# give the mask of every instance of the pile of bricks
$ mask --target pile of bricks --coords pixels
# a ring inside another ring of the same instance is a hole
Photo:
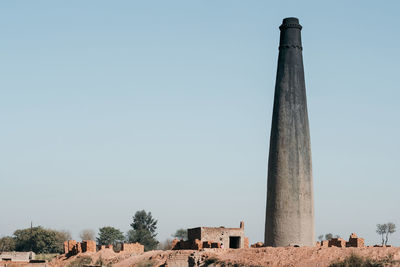
[[[171,244],[172,250],[199,250],[203,248],[203,243],[198,239],[192,240],[188,240],[186,241],[182,240],[174,239]]]
[[[255,248],[264,247],[264,243],[260,242],[258,242],[253,244],[252,243],[251,248]]]
[[[344,239],[340,238],[333,238],[329,240],[325,240],[320,243],[321,242],[317,242],[317,246],[326,247],[363,247],[365,246],[363,238],[359,238],[355,233],[352,233],[349,238],[349,241],[346,242]]]
[[[218,242],[204,241],[202,245],[203,245],[203,248],[221,248],[221,244],[222,243]]]

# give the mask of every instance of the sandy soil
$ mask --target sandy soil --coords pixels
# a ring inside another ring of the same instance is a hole
[[[222,252],[216,252],[215,257],[225,262],[259,266],[328,266],[333,262],[344,259],[352,254],[356,254],[363,257],[369,257],[373,259],[382,259],[392,254],[394,260],[400,260],[400,248],[345,248],[331,247],[327,248],[317,247],[303,247],[299,248],[289,247],[274,248],[271,247],[267,248],[258,248],[235,250],[229,250]]]
[[[98,263],[100,258],[104,266],[111,263],[114,267],[142,266],[145,263],[154,266],[160,266],[166,264],[169,266],[184,266],[189,260],[203,265],[208,262],[215,262],[237,264],[244,266],[300,266],[312,266],[324,267],[336,261],[341,260],[353,254],[374,259],[382,259],[392,254],[393,260],[399,261],[396,266],[400,266],[400,247],[392,247],[382,248],[376,247],[354,248],[322,247],[283,247],[277,248],[265,247],[263,248],[233,249],[208,249],[201,251],[184,250],[172,251],[154,251],[146,252],[140,255],[116,253],[111,250],[105,250],[94,253],[84,253],[68,258],[61,256],[52,261],[50,265],[55,267],[62,266],[66,266],[80,257],[90,257],[92,260],[92,264]]]

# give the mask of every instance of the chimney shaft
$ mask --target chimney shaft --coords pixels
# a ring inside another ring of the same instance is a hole
[[[273,114],[271,130],[268,170],[267,200],[265,234],[265,246],[314,246],[314,216],[311,150],[307,106],[302,53],[301,31],[302,27],[297,18],[286,18],[280,27],[281,31],[277,72],[275,90]]]

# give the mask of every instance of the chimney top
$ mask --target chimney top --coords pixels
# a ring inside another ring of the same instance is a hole
[[[302,28],[302,27],[299,23],[299,19],[294,17],[289,17],[284,19],[283,20],[282,25],[279,27],[281,31],[282,30],[289,28],[297,28],[301,30]]]

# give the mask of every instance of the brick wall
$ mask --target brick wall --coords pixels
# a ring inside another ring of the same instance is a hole
[[[188,239],[191,240],[199,239],[200,241],[201,237],[201,227],[196,227],[198,228],[194,228],[188,229]]]
[[[244,237],[244,248],[249,248],[249,239],[246,237]]]
[[[242,248],[244,247],[244,229],[238,228],[226,228],[222,227],[216,228],[206,227],[202,227],[201,230],[201,241],[208,241],[222,243],[225,249],[230,247],[230,237],[240,237],[240,243],[239,247]]]
[[[82,252],[96,252],[97,248],[96,250],[96,242],[92,240],[85,240],[81,242],[81,246]]]
[[[185,240],[187,241],[182,240],[174,239],[171,244],[172,250],[199,250],[203,248],[203,245],[204,243],[198,239],[192,240]],[[211,243],[210,246],[211,248]]]
[[[130,253],[132,253],[139,254],[144,252],[144,246],[139,243],[123,243],[122,245],[121,252]]]
[[[96,252],[97,250],[96,242],[92,240],[85,240],[81,242],[78,242],[74,240],[69,240],[64,242],[64,250],[65,254],[69,257],[75,255],[79,253],[92,252]],[[125,243],[121,244],[121,252],[132,253],[139,254],[144,252],[144,246],[139,243]],[[102,246],[98,246],[99,250],[105,249],[109,249],[113,250],[113,245],[100,245]]]
[[[350,241],[346,242],[346,247],[362,247],[366,246],[364,244],[364,239],[362,238],[358,238],[358,236],[354,233],[352,233],[349,238],[349,240]]]
[[[330,240],[324,240],[320,242],[322,243],[317,242],[317,246],[326,247],[363,247],[365,246],[363,238],[359,238],[355,233],[352,233],[349,238],[349,241],[346,242],[344,239],[340,238],[333,238]]]
[[[231,240],[236,244],[233,244],[239,248],[249,247],[249,243],[248,239],[244,235],[244,222],[240,222],[240,228],[210,227],[200,227],[188,229],[188,241],[178,240],[173,240],[172,245],[173,249],[194,249],[209,248],[213,247],[218,248],[222,247],[224,248],[228,248],[232,247]]]

